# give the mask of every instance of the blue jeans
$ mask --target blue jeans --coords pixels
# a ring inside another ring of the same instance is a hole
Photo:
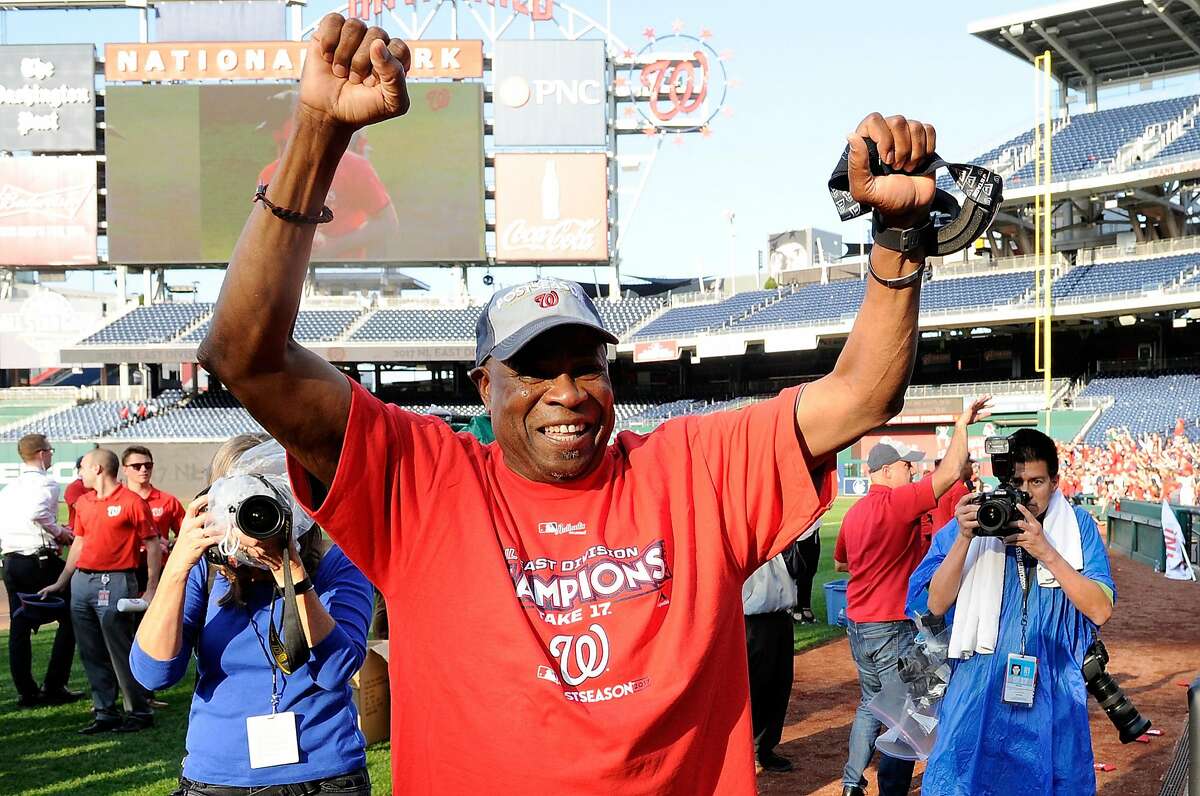
[[[843,785],[866,787],[866,781],[863,774],[870,762],[874,749],[874,742],[882,727],[881,723],[866,706],[882,689],[885,683],[899,679],[897,664],[899,657],[913,645],[916,631],[912,622],[906,620],[889,622],[857,623],[848,620],[847,624],[851,651],[859,673],[861,698],[851,729],[848,758],[843,775]],[[911,783],[913,763],[881,754],[879,769],[879,793],[883,796],[907,793]]]

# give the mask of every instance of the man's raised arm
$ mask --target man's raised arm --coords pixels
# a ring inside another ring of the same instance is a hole
[[[839,450],[892,418],[900,409],[916,355],[920,278],[901,287],[888,287],[869,276],[864,298],[852,330],[832,372],[805,388],[797,406],[797,425],[813,458]],[[936,133],[933,126],[898,116],[885,118],[875,112],[864,119],[849,139],[848,174],[852,198],[879,211],[888,227],[903,229],[925,225],[935,190],[935,177],[898,174],[875,177],[870,171],[865,137],[875,141],[882,161],[898,171],[912,171],[935,149]],[[906,255],[875,245],[870,254],[871,269],[882,279],[896,279],[913,273],[925,259],[922,252]]]
[[[350,387],[335,367],[296,343],[292,336],[315,231],[314,223],[278,218],[265,203],[255,203],[231,258],[210,329],[198,352],[199,362],[225,384],[263,426],[315,476],[328,486],[335,474],[349,411]],[[271,204],[314,218],[320,215],[340,160],[355,129],[404,114],[409,105],[404,75],[410,58],[407,46],[378,29],[331,13],[322,19],[311,41],[301,81],[293,131],[266,195]]]

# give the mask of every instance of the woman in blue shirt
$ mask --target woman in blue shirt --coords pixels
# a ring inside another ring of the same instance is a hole
[[[301,625],[312,652],[309,660],[287,676],[274,665],[269,638],[272,616],[277,624],[282,613],[283,568],[280,553],[243,536],[239,540],[246,555],[265,565],[265,569],[244,564],[220,568],[222,577],[210,577],[205,551],[222,540],[225,531],[210,527],[206,516],[207,495],[193,502],[162,574],[159,589],[142,622],[130,657],[133,674],[148,689],[163,689],[182,679],[194,650],[197,660],[197,681],[191,707],[179,796],[223,796],[235,794],[329,793],[370,794],[364,739],[359,730],[349,682],[364,660],[374,592],[366,578],[315,526],[292,544],[291,566]],[[228,448],[245,450],[258,440],[234,438],[214,459],[213,478],[221,476],[225,461],[237,458]],[[251,765],[251,746],[267,755]]]

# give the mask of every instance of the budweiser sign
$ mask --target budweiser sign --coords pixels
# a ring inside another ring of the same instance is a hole
[[[606,260],[608,255],[607,192],[607,160],[604,154],[497,154],[496,159],[496,205],[497,259],[520,261],[589,261]]]
[[[11,184],[0,185],[0,220],[20,215],[37,216],[49,220],[68,222],[77,217],[85,202],[95,200],[95,179],[88,183],[83,183],[58,189],[36,192]]]
[[[91,157],[28,157],[0,159],[0,264],[10,266],[85,265],[96,264],[97,201],[96,196],[96,160]]]

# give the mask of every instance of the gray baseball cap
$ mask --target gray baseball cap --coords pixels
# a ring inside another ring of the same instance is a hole
[[[875,472],[887,465],[901,461],[913,463],[925,460],[925,455],[922,451],[915,449],[902,448],[903,452],[891,444],[879,443],[872,447],[868,455],[867,463],[869,472]]]
[[[543,278],[497,291],[492,297],[476,323],[476,348],[475,365],[480,366],[489,356],[506,361],[539,334],[556,327],[566,325],[576,325],[595,329],[606,343],[617,344],[617,338],[603,326],[603,322],[593,303],[577,282],[552,278]]]

